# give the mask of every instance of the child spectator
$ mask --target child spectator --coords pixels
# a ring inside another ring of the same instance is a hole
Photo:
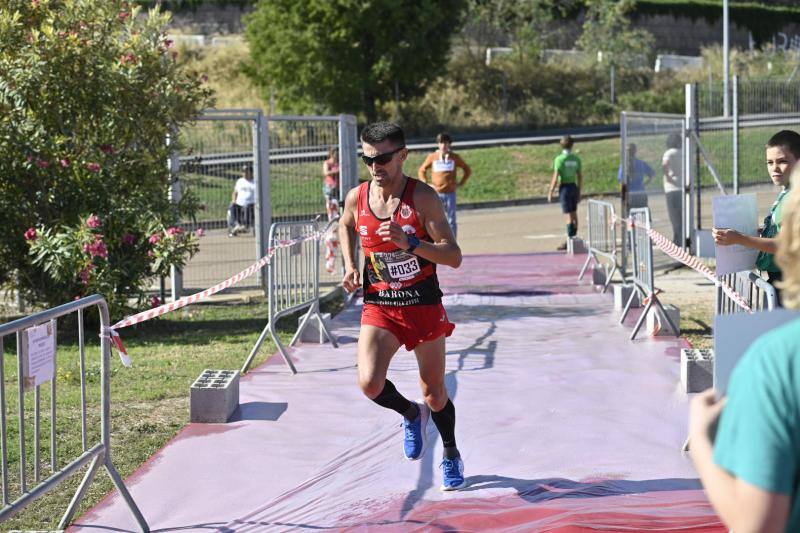
[[[767,168],[773,183],[781,189],[766,218],[760,236],[751,236],[743,234],[734,230],[722,228],[713,228],[714,242],[719,245],[730,245],[737,244],[759,250],[756,266],[760,271],[767,273],[768,281],[775,286],[782,278],[781,270],[775,262],[774,255],[777,249],[776,238],[781,229],[782,221],[785,215],[784,202],[789,190],[791,173],[797,161],[800,157],[800,134],[790,130],[783,130],[774,135],[768,142],[766,146],[766,156]]]

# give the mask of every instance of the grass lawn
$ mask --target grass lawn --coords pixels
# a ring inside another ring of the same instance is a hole
[[[194,305],[160,319],[120,331],[134,363],[132,368],[123,367],[116,353],[112,353],[111,378],[113,461],[123,478],[129,475],[170,439],[189,421],[189,387],[204,369],[239,369],[266,323],[267,308],[264,300],[250,303]],[[79,357],[76,331],[59,321],[57,415],[59,466],[63,465],[81,454]],[[83,475],[83,471],[54,491],[30,506],[18,516],[3,523],[3,529],[42,530],[55,529]],[[19,447],[16,384],[17,374],[16,347],[6,340],[4,362],[9,440],[10,500],[19,498]],[[100,368],[99,347],[96,335],[87,327],[87,387],[89,446],[99,442]],[[41,390],[42,419],[41,434],[42,478],[49,474],[50,384]],[[29,488],[33,486],[33,391],[25,394],[28,479]],[[101,469],[87,494],[79,514],[98,502],[114,486],[105,472]],[[266,341],[250,368],[259,364],[275,351],[274,343]],[[287,343],[296,326],[296,318],[289,318],[278,324]],[[342,306],[340,301],[324,303],[325,311],[335,312]]]

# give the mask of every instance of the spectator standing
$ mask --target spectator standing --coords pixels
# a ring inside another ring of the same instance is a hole
[[[763,227],[759,236],[746,235],[732,229],[716,228],[712,230],[715,242],[719,245],[732,245],[737,244],[753,249],[760,250],[755,265],[761,272],[766,272],[769,282],[778,288],[776,284],[782,280],[782,273],[775,261],[775,253],[777,249],[777,243],[775,239],[781,230],[782,222],[786,212],[784,205],[790,186],[790,177],[800,156],[800,134],[791,130],[783,130],[771,137],[766,146],[766,157],[767,167],[772,183],[779,187],[780,191],[770,210],[769,214],[764,220]]]
[[[682,137],[680,133],[674,132],[668,136],[666,144],[667,148],[662,157],[663,183],[668,214],[673,231],[673,242],[677,245],[683,247],[682,236],[683,212],[683,170]]]
[[[445,209],[446,215],[454,236],[457,236],[456,191],[465,185],[471,174],[471,169],[458,154],[452,151],[452,139],[448,133],[439,133],[436,139],[438,150],[428,155],[418,170],[418,180],[427,182],[427,170],[432,168],[431,177],[431,184],[438,194]],[[457,168],[462,168],[462,176],[459,182],[457,175]]]
[[[562,212],[566,217],[567,224],[566,228],[567,238],[575,237],[578,231],[577,208],[580,198],[580,191],[582,187],[582,164],[580,158],[571,152],[575,142],[570,135],[566,135],[561,140],[562,153],[554,159],[554,170],[548,193],[548,202],[552,202],[552,197],[557,183],[559,187],[559,196]],[[566,240],[557,250],[565,250],[567,246]]]
[[[646,187],[652,180],[655,174],[652,168],[644,161],[636,157],[637,151],[637,146],[633,143],[629,143],[626,155],[626,160],[620,165],[618,173],[618,180],[621,185],[621,195],[624,204],[627,201],[628,208],[640,208],[648,206],[647,192]],[[627,165],[627,173],[624,166],[622,165]]]

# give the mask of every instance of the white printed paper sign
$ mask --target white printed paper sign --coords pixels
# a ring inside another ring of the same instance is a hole
[[[52,323],[47,323],[27,329],[27,371],[25,375],[25,388],[37,386],[53,379],[54,373],[56,345],[55,332]]]
[[[745,235],[756,236],[758,220],[756,194],[741,194],[737,195],[720,196],[712,198],[713,222],[714,228],[726,228],[735,230]],[[739,245],[716,245],[715,249],[716,263],[716,273],[720,276],[732,273],[751,270],[754,266],[759,251]]]

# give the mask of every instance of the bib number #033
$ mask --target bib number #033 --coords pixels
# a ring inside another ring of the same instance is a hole
[[[371,261],[376,273],[381,280],[387,282],[398,282],[411,280],[420,273],[421,269],[418,258],[403,251],[395,252],[375,252],[372,254]]]

